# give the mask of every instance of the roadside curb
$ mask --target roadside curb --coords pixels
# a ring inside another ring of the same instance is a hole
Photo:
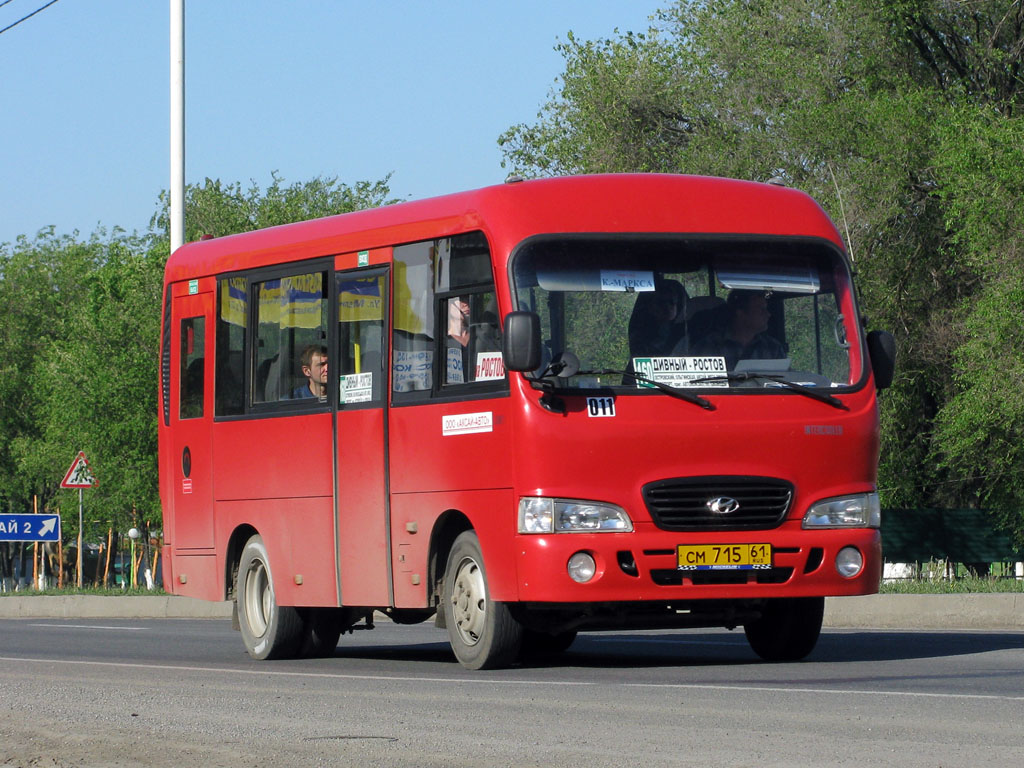
[[[1024,593],[973,593],[969,594],[884,594],[864,596],[827,598],[824,620],[825,627],[925,629],[937,630],[968,629],[1024,630]]]
[[[0,618],[230,618],[232,611],[232,602],[211,602],[192,598],[169,595],[139,596],[103,596],[81,595],[51,596],[29,596],[13,595],[0,598]]]
[[[826,599],[824,627],[843,628],[928,629],[937,630],[960,629],[1024,630],[1024,593],[974,593],[949,595],[878,595],[830,598]],[[52,596],[0,595],[0,618],[195,618],[228,619],[232,612],[232,602],[212,602],[171,595],[139,596],[98,596],[82,595]]]

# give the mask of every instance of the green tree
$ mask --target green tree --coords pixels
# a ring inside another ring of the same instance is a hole
[[[246,189],[238,182],[228,184],[207,178],[202,185],[187,185],[185,197],[185,242],[197,240],[206,234],[215,237],[396,203],[398,199],[390,198],[389,177],[375,182],[361,181],[349,186],[333,178],[317,178],[288,185],[274,172],[270,185],[264,190],[254,181]],[[160,197],[160,208],[151,221],[151,230],[166,236],[169,231],[168,192],[163,192]]]
[[[31,495],[45,491],[39,479],[24,471],[22,461],[27,446],[37,445],[42,436],[42,427],[38,418],[40,401],[59,383],[41,374],[39,367],[68,331],[73,313],[84,295],[83,281],[100,263],[103,253],[98,238],[82,243],[73,236],[56,236],[51,228],[40,232],[33,242],[22,236],[14,245],[0,245],[0,506],[21,513],[31,508]]]
[[[959,110],[940,132],[943,147],[938,170],[946,181],[942,190],[953,238],[977,276],[977,288],[959,312],[964,331],[955,352],[956,391],[938,413],[935,444],[946,468],[962,477],[964,485],[984,504],[994,509],[1005,526],[1024,542],[1024,407],[1021,400],[1024,377],[1024,325],[1021,321],[1024,298],[1024,184],[1019,168],[1024,167],[1024,118],[1007,118],[986,107],[972,106]]]

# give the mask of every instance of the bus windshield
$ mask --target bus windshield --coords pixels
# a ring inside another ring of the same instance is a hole
[[[839,388],[855,385],[861,377],[859,324],[855,321],[848,266],[836,247],[819,239],[634,236],[560,236],[527,241],[514,255],[511,272],[516,309],[535,312],[541,320],[543,359],[538,375],[552,371],[551,362],[572,358],[573,364],[559,378],[558,387],[581,389],[611,388],[655,391],[658,383],[681,388],[726,390],[758,388],[785,391],[788,383],[815,388]]]

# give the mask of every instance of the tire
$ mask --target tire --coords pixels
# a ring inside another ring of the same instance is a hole
[[[824,597],[775,599],[766,601],[761,617],[755,621],[744,625],[745,634],[753,651],[765,661],[780,662],[801,660],[813,651],[819,637],[823,619]]]
[[[570,647],[577,637],[577,632],[573,630],[564,632],[552,633],[533,630],[525,630],[520,654],[522,658],[541,658],[553,656],[563,653]]]
[[[443,608],[450,644],[457,659],[466,668],[475,670],[506,667],[517,658],[522,644],[523,627],[511,614],[506,604],[491,600],[487,584],[486,571],[477,536],[473,531],[465,531],[456,538],[448,558],[443,584]]]
[[[243,549],[239,565],[236,598],[240,630],[246,650],[251,657],[258,660],[289,658],[294,657],[299,650],[303,637],[303,622],[297,608],[279,606],[276,601],[271,570],[265,545],[259,535],[253,535]]]
[[[298,655],[304,658],[321,658],[333,656],[336,649],[341,632],[346,625],[347,611],[343,609],[333,608],[306,608],[299,611],[302,624],[302,637]]]

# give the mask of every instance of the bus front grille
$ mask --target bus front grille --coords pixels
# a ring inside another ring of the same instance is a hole
[[[793,495],[793,485],[783,479],[745,476],[716,476],[712,477],[676,478],[647,483],[642,490],[644,501],[654,523],[663,530],[682,531],[714,531],[770,529],[780,525],[788,513]]]

